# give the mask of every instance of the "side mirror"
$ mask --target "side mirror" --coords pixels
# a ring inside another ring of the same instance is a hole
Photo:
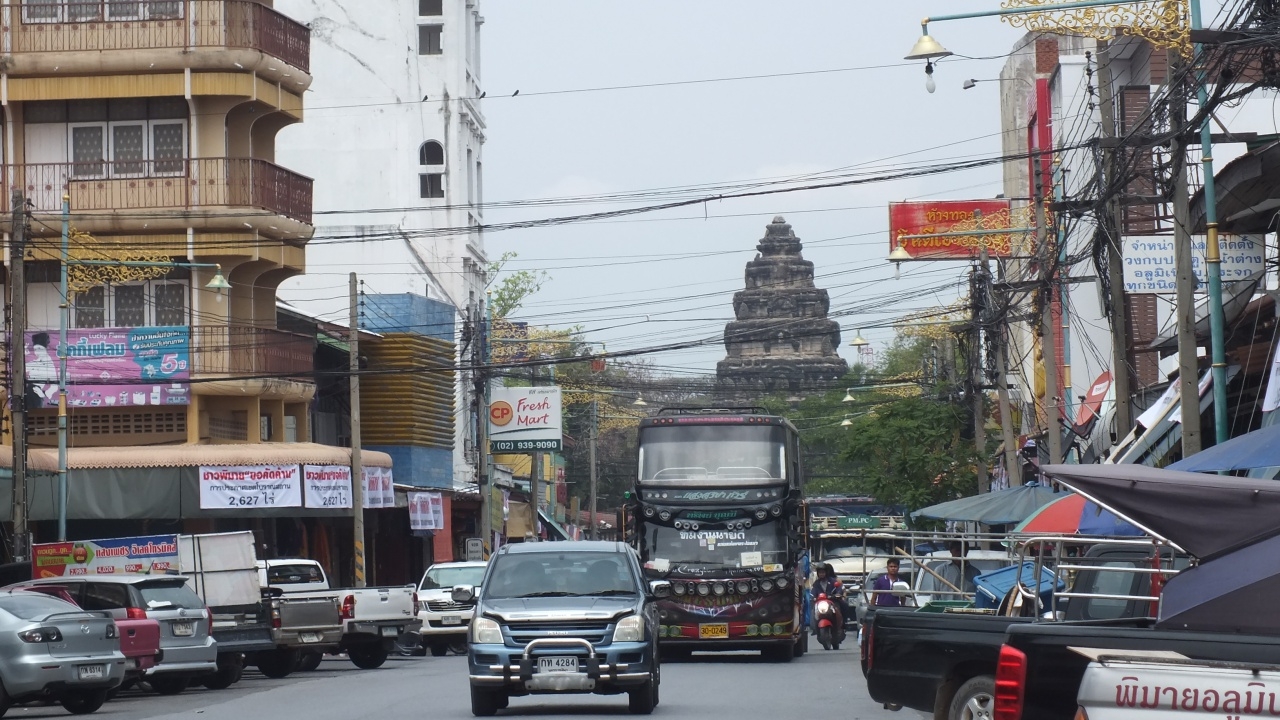
[[[650,592],[653,597],[659,599],[663,599],[671,597],[672,593],[672,586],[669,581],[661,580],[654,580],[649,583]]]
[[[473,602],[476,597],[476,591],[473,585],[458,585],[453,588],[451,592],[451,598],[454,603],[465,604]]]
[[[892,584],[892,591],[895,593],[906,593],[910,592],[910,586],[904,581],[897,581]]]

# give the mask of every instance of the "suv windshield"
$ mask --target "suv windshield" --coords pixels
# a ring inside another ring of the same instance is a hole
[[[205,605],[202,599],[195,593],[183,584],[143,584],[138,587],[148,609],[169,603],[173,608],[190,609],[203,609]]]
[[[476,586],[480,585],[485,571],[485,566],[473,566],[433,567],[427,571],[422,581],[420,589],[425,590],[450,588],[460,585],[469,585]]]
[[[489,583],[484,587],[487,598],[506,598],[634,595],[638,593],[636,580],[623,555],[597,552],[541,552],[505,554],[495,560]]]

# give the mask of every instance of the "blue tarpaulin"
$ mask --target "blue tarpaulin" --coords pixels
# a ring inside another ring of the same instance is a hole
[[[1280,466],[1280,424],[1274,424],[1234,438],[1172,464],[1168,469],[1189,472],[1212,472],[1242,470]]]

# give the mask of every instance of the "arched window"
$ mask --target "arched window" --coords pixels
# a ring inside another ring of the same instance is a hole
[[[420,148],[420,164],[425,166],[432,165],[443,165],[445,161],[444,158],[444,148],[438,141],[427,141],[422,144]]]

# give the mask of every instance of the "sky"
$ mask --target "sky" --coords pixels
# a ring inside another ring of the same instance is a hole
[[[964,79],[994,79],[1022,32],[995,18],[932,23],[930,33],[958,56],[937,65],[935,94],[926,93],[923,62],[902,60],[919,35],[922,16],[995,9],[997,0],[941,0],[873,3],[862,0],[802,0],[790,4],[755,0],[651,0],[640,4],[601,0],[483,0],[482,80],[487,139],[484,149],[486,203],[554,198],[580,198],[548,206],[489,207],[486,223],[577,215],[715,195],[722,190],[691,187],[731,183],[765,189],[781,178],[873,175],[960,159],[999,156],[999,85],[991,81],[963,91]],[[888,261],[888,201],[923,198],[986,198],[1001,192],[999,167],[827,189],[698,203],[684,208],[595,221],[487,233],[484,242],[490,258],[519,253],[507,268],[545,270],[551,278],[519,313],[520,320],[560,328],[577,326],[612,352],[704,339],[706,346],[649,356],[660,371],[707,375],[724,356],[723,325],[732,318],[732,294],[743,287],[745,266],[773,215],[784,215],[802,241],[845,335],[841,355],[856,362],[857,352],[846,344],[858,330],[880,351],[893,339],[892,319],[953,302],[968,272],[965,263],[905,263],[898,281]],[[627,202],[602,202],[598,195],[631,193]],[[683,188],[672,196],[637,193]]]

